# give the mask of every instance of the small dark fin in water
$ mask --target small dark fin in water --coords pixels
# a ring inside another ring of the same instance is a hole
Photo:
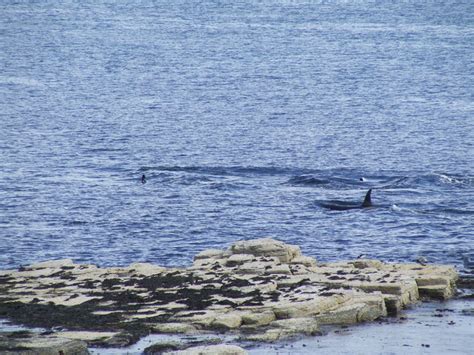
[[[372,189],[369,189],[365,197],[364,201],[362,205],[362,207],[370,207],[372,206],[371,195]]]

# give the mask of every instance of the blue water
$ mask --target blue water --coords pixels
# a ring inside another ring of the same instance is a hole
[[[408,261],[422,254],[432,261],[461,264],[461,254],[474,250],[474,4],[473,0],[455,1],[303,1],[25,1],[0,1],[0,268],[10,268],[40,260],[69,257],[78,262],[120,266],[141,260],[166,265],[188,265],[195,253],[210,247],[222,248],[237,240],[269,236],[301,246],[304,253],[326,261],[365,255],[382,259]],[[321,207],[318,201],[338,200],[361,201],[368,188],[375,188],[372,197],[378,208],[334,212]],[[143,172],[148,178],[146,185],[139,182]]]

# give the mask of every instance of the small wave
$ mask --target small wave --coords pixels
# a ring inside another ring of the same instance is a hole
[[[474,210],[467,210],[452,208],[444,208],[439,211],[442,212],[449,214],[464,215],[474,215]]]
[[[395,204],[394,204],[390,206],[390,209],[394,211],[398,212],[402,211],[402,208]]]
[[[440,183],[444,184],[465,185],[470,185],[474,182],[474,178],[473,177],[469,177],[452,175],[452,176],[444,174],[435,174],[438,178]]]
[[[300,176],[295,176],[289,179],[288,184],[297,185],[309,185],[307,186],[318,185],[329,184],[330,180],[322,178],[318,178],[311,175],[302,175]]]
[[[109,152],[113,152],[122,151],[122,149],[118,148],[110,148],[106,147],[108,148],[90,148],[85,150],[84,152],[89,153],[94,153]]]
[[[68,221],[67,220],[66,225],[74,226],[72,225],[84,225],[88,223],[87,221],[77,220],[71,220],[73,221]]]
[[[415,176],[394,176],[383,185],[380,187],[385,188],[407,188],[419,186],[441,186],[452,185],[459,186],[472,185],[474,181],[474,177],[468,177],[456,175],[452,175],[437,173],[431,173]]]
[[[296,169],[281,167],[264,167],[242,166],[232,166],[228,167],[214,166],[148,166],[139,168],[140,172],[149,171],[176,172],[181,172],[201,174],[209,175],[228,176],[258,175],[289,175],[294,173]]]
[[[209,188],[213,190],[224,191],[236,190],[241,188],[245,185],[240,183],[226,182],[211,182],[213,183],[209,184]]]

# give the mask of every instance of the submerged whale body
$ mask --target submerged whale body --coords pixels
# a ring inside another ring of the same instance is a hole
[[[371,199],[371,195],[372,189],[369,189],[365,196],[364,200],[362,203],[358,202],[338,201],[332,201],[320,203],[321,206],[328,209],[335,210],[340,210],[338,211],[356,209],[368,208],[373,206]]]

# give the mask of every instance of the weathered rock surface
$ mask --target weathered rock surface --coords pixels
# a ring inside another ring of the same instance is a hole
[[[18,332],[10,332],[0,333],[0,354],[8,355],[12,354],[21,355],[55,355],[62,354],[81,355],[89,354],[86,342],[75,340],[57,337],[53,335],[40,335],[23,331]]]
[[[299,334],[318,334],[318,324],[349,324],[374,320],[388,315],[395,315],[404,307],[417,301],[421,298],[449,299],[454,293],[457,274],[453,267],[441,265],[390,264],[375,260],[363,260],[318,264],[314,258],[301,255],[300,248],[268,238],[237,242],[226,250],[206,250],[198,254],[193,265],[187,268],[166,268],[144,263],[133,264],[128,267],[100,268],[93,265],[78,265],[67,259],[44,262],[14,270],[0,271],[0,317],[30,326],[61,327],[68,329],[55,338],[66,337],[83,340],[96,346],[124,346],[151,332],[169,333],[224,332],[240,332],[243,339],[271,341]]]

